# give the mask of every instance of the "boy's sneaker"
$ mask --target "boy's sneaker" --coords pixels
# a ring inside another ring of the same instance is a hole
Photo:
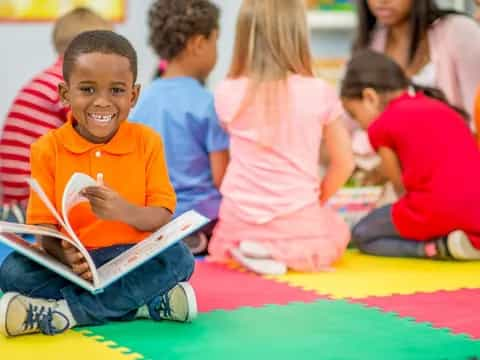
[[[269,259],[263,259],[248,257],[243,254],[239,249],[231,249],[230,252],[233,258],[240,264],[249,270],[258,274],[265,275],[282,275],[286,274],[287,270],[287,266],[283,263],[275,260]]]
[[[58,301],[32,298],[17,293],[11,292],[4,294],[0,301],[0,332],[4,335],[8,337],[41,332],[47,335],[55,335],[63,332],[73,327],[76,323],[65,300]]]
[[[448,235],[447,242],[449,250],[453,258],[459,260],[480,260],[480,250],[475,248],[472,244],[465,232],[459,230],[453,232]]]
[[[188,282],[180,282],[166,294],[157,297],[148,304],[148,316],[145,307],[140,308],[137,313],[137,318],[143,318],[148,317],[154,320],[166,320],[182,322],[191,322],[197,315],[197,304],[194,290]]]
[[[198,232],[196,233],[186,237],[183,241],[188,247],[192,253],[194,255],[198,255],[206,252],[207,251],[208,243],[208,239],[206,235],[202,232]]]

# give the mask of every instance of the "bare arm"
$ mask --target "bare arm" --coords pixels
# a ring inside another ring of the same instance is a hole
[[[379,147],[378,154],[381,158],[381,165],[382,171],[387,178],[391,181],[398,196],[402,196],[405,191],[402,180],[402,175],[400,163],[396,154],[389,148],[383,147]]]
[[[115,191],[105,186],[92,186],[83,190],[82,193],[90,202],[93,212],[100,218],[105,220],[118,221],[125,223],[135,228],[140,231],[151,232],[155,231],[170,221],[172,216],[171,212],[165,208],[156,206],[146,207],[137,206],[128,202],[124,199]]]
[[[321,189],[320,202],[323,204],[344,185],[354,170],[354,162],[350,137],[340,118],[326,125],[324,131],[325,147],[328,153],[330,161],[325,175],[321,184]]]
[[[126,223],[140,231],[153,232],[157,230],[161,227],[166,224],[170,221],[172,217],[172,213],[165,208],[159,207],[139,207],[134,205],[130,205],[130,210],[119,220]]]
[[[227,149],[223,151],[219,151],[213,152],[209,154],[210,164],[212,172],[213,182],[217,189],[219,189],[223,180],[229,161],[229,153]]]

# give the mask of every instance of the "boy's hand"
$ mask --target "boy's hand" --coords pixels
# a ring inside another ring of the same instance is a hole
[[[75,273],[80,276],[84,279],[88,281],[92,281],[92,274],[89,268],[88,264],[85,259],[81,252],[68,242],[63,240],[62,239],[61,246],[63,255],[63,259],[66,264],[70,266]]]
[[[132,206],[115,191],[105,186],[92,186],[84,189],[81,194],[89,200],[92,210],[95,214],[98,217],[105,220],[127,222],[129,216],[130,210]]]

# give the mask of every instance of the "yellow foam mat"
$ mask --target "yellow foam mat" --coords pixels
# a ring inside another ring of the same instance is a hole
[[[394,294],[411,294],[419,292],[434,292],[440,290],[457,290],[463,288],[480,288],[480,262],[455,262],[377,257],[364,255],[354,250],[347,251],[342,259],[335,267],[335,271],[329,272],[308,274],[291,272],[284,276],[267,277],[293,286],[300,287],[306,290],[312,290],[323,295],[329,295],[333,298],[362,298],[370,296],[386,296]]]
[[[123,348],[115,348],[116,344],[112,342],[105,342],[103,338],[99,337],[88,337],[79,332],[69,331],[67,333],[55,336],[35,335],[23,336],[11,338],[6,338],[0,335],[0,359],[30,360],[35,359],[62,360],[69,359],[73,360],[96,359],[131,360],[142,358],[140,354],[125,354],[130,350]]]

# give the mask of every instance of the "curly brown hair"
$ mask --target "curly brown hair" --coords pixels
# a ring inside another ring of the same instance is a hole
[[[202,35],[209,37],[211,33],[219,27],[218,21],[220,12],[218,7],[208,0],[156,0],[150,8],[148,22],[150,30],[149,42],[157,55],[166,60],[170,60],[174,58],[183,51],[189,39],[195,35]]]

